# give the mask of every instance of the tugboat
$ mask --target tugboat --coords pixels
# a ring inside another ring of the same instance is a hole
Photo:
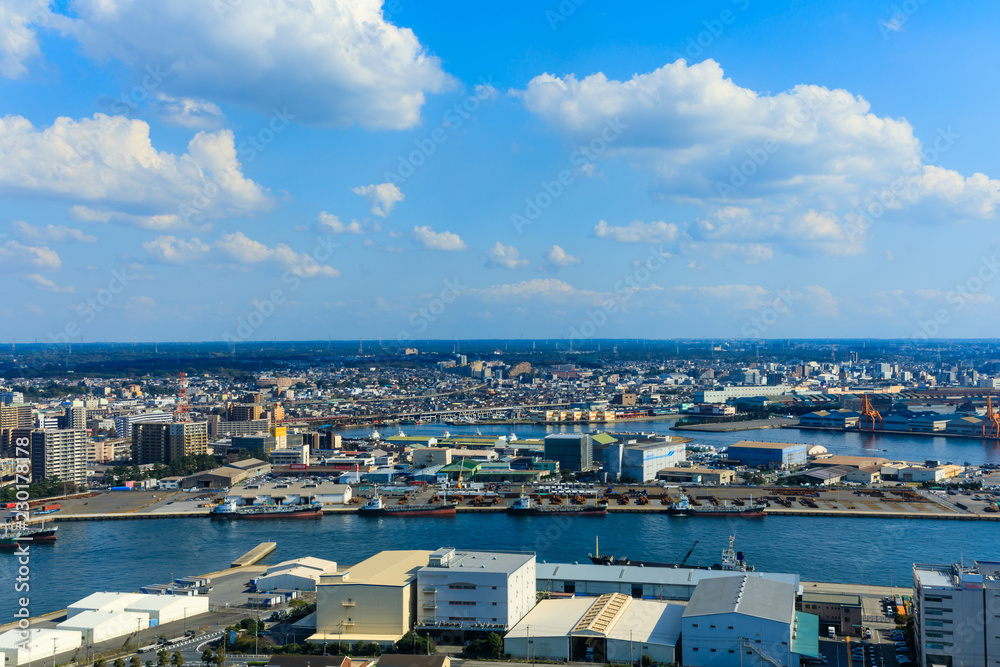
[[[320,518],[323,516],[322,503],[314,502],[309,504],[293,505],[266,504],[252,505],[238,505],[233,499],[215,506],[210,512],[211,518],[234,519]]]
[[[506,511],[510,515],[531,516],[605,516],[608,512],[606,502],[599,501],[594,505],[541,506],[533,503],[530,497],[524,493],[522,488],[522,493]]]
[[[457,512],[458,501],[446,501],[422,504],[415,504],[409,503],[402,505],[392,506],[386,505],[380,495],[376,495],[357,511],[360,516],[455,516]]]
[[[671,504],[667,510],[667,514],[671,516],[702,516],[731,517],[735,516],[744,517],[764,517],[766,505],[762,503],[755,504],[752,500],[746,505],[731,505],[727,503],[720,505],[692,505],[688,496],[682,494],[679,499]]]

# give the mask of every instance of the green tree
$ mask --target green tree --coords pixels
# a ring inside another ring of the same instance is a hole
[[[93,662],[94,667],[105,667],[106,663],[106,661],[103,657],[99,657]]]
[[[170,659],[171,664],[176,667],[180,667],[184,664],[184,660],[182,655],[179,651],[175,651],[171,656],[171,661]]]
[[[156,654],[157,662],[158,667],[165,667],[169,656],[168,652],[164,649],[160,649]]]
[[[125,664],[123,659],[122,658],[118,658],[113,662],[113,667],[125,667]],[[96,663],[95,662],[95,667],[96,667]]]
[[[206,665],[210,665],[214,664],[215,656],[213,652],[210,648],[206,648],[201,657],[201,661]]]
[[[653,659],[649,656],[644,654],[641,657],[640,663],[642,667],[652,667],[653,663],[654,663]]]
[[[141,667],[141,662],[137,655],[132,655],[129,661],[129,667]]]

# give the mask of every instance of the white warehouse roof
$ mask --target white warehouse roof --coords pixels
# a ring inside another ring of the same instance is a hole
[[[734,613],[791,624],[795,613],[795,588],[785,583],[747,576],[737,576],[703,581],[697,587],[683,614],[684,618],[702,616]]]

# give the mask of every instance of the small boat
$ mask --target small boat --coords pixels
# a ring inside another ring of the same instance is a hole
[[[11,529],[8,524],[4,524],[4,528],[0,535],[0,550],[15,550],[22,544],[50,544],[56,541],[57,537],[56,532],[59,526],[51,526],[47,527],[43,525],[35,528],[29,527],[22,529]]]
[[[308,504],[290,505],[271,504],[239,505],[232,499],[219,504],[210,511],[211,518],[234,519],[320,518],[323,516],[322,503],[314,502]]]
[[[762,503],[753,503],[752,498],[749,503],[742,505],[731,505],[727,502],[721,505],[692,505],[687,495],[681,495],[679,499],[671,504],[666,511],[669,516],[680,516],[749,517],[764,517],[766,505]]]
[[[376,495],[357,511],[360,516],[396,516],[400,517],[413,516],[456,516],[458,501],[445,501],[422,504],[407,503],[403,505],[391,506],[385,504],[381,496]]]
[[[710,566],[696,565],[685,565],[695,547],[693,545],[680,563],[670,563],[646,561],[634,561],[624,557],[620,558],[609,555],[600,555],[599,551],[588,555],[592,563],[602,565],[629,565],[643,567],[653,567],[677,569],[714,570],[741,572],[754,572],[754,567],[747,564],[743,552],[737,552],[734,548],[735,534],[729,537],[728,547],[722,551],[722,562]]]
[[[530,497],[523,492],[506,511],[509,515],[524,516],[604,516],[608,514],[607,503],[598,502],[594,505],[575,505],[543,506],[533,503]]]

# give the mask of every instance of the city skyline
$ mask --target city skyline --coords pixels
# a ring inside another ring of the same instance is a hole
[[[0,339],[20,342],[333,340],[708,338],[982,338],[1000,321],[994,295],[1000,252],[990,228],[1000,194],[1000,166],[992,124],[994,60],[989,42],[1000,10],[984,5],[959,10],[934,3],[779,6],[727,0],[683,9],[646,4],[638,12],[570,0],[492,11],[404,1],[203,3],[185,0],[154,8],[123,2],[17,0],[5,3],[0,56],[0,271],[11,295],[0,308]]]

